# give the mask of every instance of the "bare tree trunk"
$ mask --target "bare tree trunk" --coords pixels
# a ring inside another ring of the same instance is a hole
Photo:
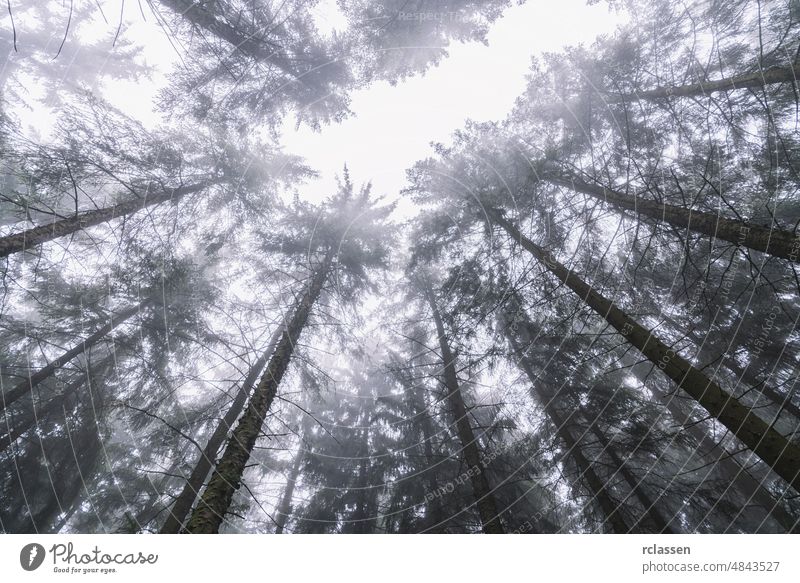
[[[609,103],[616,103],[631,102],[639,100],[658,100],[673,97],[696,97],[705,96],[712,93],[750,88],[761,88],[772,84],[785,83],[796,83],[800,74],[800,65],[796,64],[789,66],[777,66],[761,71],[715,80],[711,80],[693,84],[657,88],[624,95],[607,94],[603,99]]]
[[[800,447],[759,418],[756,414],[683,358],[649,331],[559,262],[549,253],[522,235],[520,231],[495,209],[487,208],[488,215],[525,249],[544,265],[554,276],[566,285],[645,356],[727,428],[797,491],[800,492]]]
[[[111,332],[145,307],[151,301],[147,299],[134,306],[129,308],[118,314],[112,314],[108,323],[99,329],[78,345],[67,351],[38,371],[19,383],[11,389],[0,396],[0,413],[20,398],[29,393],[41,383],[52,375],[60,368],[105,338]]]
[[[163,534],[174,534],[180,531],[213,465],[220,448],[234,423],[241,413],[255,384],[262,372],[268,360],[272,355],[285,328],[285,323],[281,323],[274,332],[266,349],[250,369],[232,404],[213,432],[185,485],[175,501],[168,516],[159,532]]]
[[[564,178],[547,175],[543,178],[547,181],[588,195],[617,208],[633,212],[640,216],[645,216],[659,223],[665,223],[711,237],[723,240],[738,246],[745,247],[794,262],[800,261],[800,238],[791,232],[772,227],[766,227],[701,211],[696,211],[679,206],[662,203],[626,194],[574,178]]]
[[[528,378],[532,385],[532,389],[537,395],[559,438],[563,441],[567,448],[567,453],[573,460],[594,498],[598,503],[604,516],[604,521],[612,531],[618,534],[625,534],[631,531],[620,512],[619,505],[615,502],[603,481],[595,471],[588,459],[584,455],[580,446],[567,425],[569,419],[564,419],[556,409],[552,398],[541,389],[530,363],[509,326],[504,326],[504,332],[511,345],[513,350],[517,357],[518,364]]]
[[[644,509],[644,515],[637,522],[634,528],[638,527],[645,516],[649,518],[658,533],[668,533],[673,534],[677,532],[671,525],[672,520],[665,518],[656,504],[648,495],[639,480],[632,474],[609,441],[604,432],[598,427],[596,422],[587,419],[590,428],[605,452],[609,455],[614,466],[628,485],[634,495]]]
[[[747,502],[753,501],[788,532],[798,532],[798,521],[789,514],[761,481],[757,479],[732,456],[722,444],[718,442],[693,419],[691,415],[682,410],[676,399],[660,391],[657,384],[651,384],[648,388],[659,400],[665,402],[668,411],[678,424],[684,426],[696,443],[696,452],[699,458],[714,461],[715,468],[720,471],[723,480],[730,484]],[[642,380],[634,366],[634,374]]]
[[[488,534],[502,534],[504,529],[500,520],[496,502],[481,460],[480,449],[468,417],[468,412],[461,393],[455,366],[455,359],[448,343],[441,317],[430,287],[425,283],[426,298],[431,308],[437,332],[440,349],[442,354],[444,370],[444,382],[448,400],[452,406],[459,438],[472,485],[474,496],[484,532]]]
[[[291,504],[294,491],[304,456],[302,441],[294,457],[290,472],[287,478],[287,483],[279,506],[276,512],[275,520],[276,524],[275,534],[283,534],[291,509]]]
[[[244,471],[282,378],[289,365],[294,347],[299,338],[331,270],[333,251],[329,249],[322,263],[316,270],[287,327],[284,331],[266,370],[227,444],[226,448],[205,490],[186,527],[186,533],[217,533],[236,491],[240,487]]]
[[[32,403],[32,408],[31,415],[11,429],[9,433],[0,436],[0,453],[6,449],[20,437],[40,422],[48,417],[63,406],[67,399],[75,393],[89,381],[91,373],[88,367],[86,372],[82,373],[65,387],[61,394],[51,399],[44,406],[39,409],[35,409],[35,403]],[[102,370],[113,364],[115,360],[115,354],[104,357],[96,367],[92,367],[98,370]]]
[[[30,228],[25,231],[0,238],[0,257],[5,257],[99,224],[130,215],[142,209],[170,201],[176,201],[186,195],[200,191],[208,187],[213,182],[204,183],[170,189],[164,191],[158,194],[135,199],[107,207],[81,213],[74,216],[54,221],[48,224]]]

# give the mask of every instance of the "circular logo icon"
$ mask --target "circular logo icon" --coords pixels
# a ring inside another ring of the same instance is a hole
[[[20,563],[23,569],[27,571],[34,571],[42,565],[46,555],[44,547],[37,543],[30,543],[23,547],[20,553]]]

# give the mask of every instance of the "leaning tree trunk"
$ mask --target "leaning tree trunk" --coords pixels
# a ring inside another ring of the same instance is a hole
[[[176,201],[186,195],[200,191],[208,187],[213,182],[204,183],[169,189],[158,194],[135,199],[107,207],[81,213],[67,218],[61,219],[0,238],[0,257],[5,257],[82,230],[89,227],[130,215],[142,209],[170,201]]]
[[[146,299],[137,305],[129,308],[116,315],[112,315],[110,321],[78,345],[67,351],[44,367],[24,380],[20,382],[7,392],[0,394],[0,413],[16,401],[27,394],[52,375],[60,368],[105,338],[111,332],[145,307],[151,300]]]
[[[751,410],[679,355],[662,341],[584,281],[556,260],[554,256],[522,235],[520,231],[495,209],[487,208],[487,214],[526,250],[545,266],[548,271],[573,291],[591,308],[603,318],[635,347],[764,461],[796,490],[800,493],[800,447],[781,434],[761,419]]]
[[[673,534],[677,532],[671,525],[672,520],[665,517],[656,504],[649,496],[643,487],[641,482],[631,473],[626,464],[619,456],[603,431],[598,427],[597,423],[587,419],[590,428],[605,452],[607,452],[614,466],[619,470],[620,474],[629,487],[632,493],[644,509],[644,513],[634,526],[634,529],[641,524],[643,518],[647,516],[655,527],[657,532],[663,534],[669,533]]]
[[[7,433],[0,437],[0,452],[2,452],[18,439],[32,428],[64,406],[68,399],[89,381],[92,373],[88,369],[67,385],[59,395],[50,399],[44,406],[37,410],[33,402],[31,414],[21,422],[17,424]],[[97,370],[104,370],[114,363],[117,355],[112,354],[103,358],[95,368]]]
[[[742,496],[746,502],[754,501],[787,532],[797,532],[799,522],[787,512],[782,505],[765,486],[763,482],[755,477],[734,458],[721,443],[714,439],[692,416],[682,409],[678,401],[669,394],[662,392],[657,383],[649,385],[648,389],[661,404],[666,403],[667,410],[679,425],[686,427],[687,431],[697,444],[695,450],[699,458],[713,461],[715,469],[719,471],[723,480]],[[641,382],[645,382],[634,366],[633,372]]]
[[[531,365],[509,326],[504,326],[504,332],[517,358],[518,364],[528,378],[542,405],[546,414],[555,428],[556,433],[566,446],[568,454],[573,460],[586,484],[599,504],[604,517],[604,521],[614,533],[625,534],[631,531],[620,512],[619,504],[615,503],[605,484],[596,472],[567,426],[568,420],[563,418],[556,409],[552,400],[541,388]]]
[[[301,443],[294,457],[289,475],[287,477],[287,483],[280,503],[276,513],[275,521],[276,523],[275,534],[282,534],[285,529],[291,509],[291,504],[295,487],[300,471],[304,456],[303,448]]]
[[[262,372],[268,360],[272,355],[284,330],[284,326],[282,322],[275,331],[266,349],[250,369],[225,416],[220,421],[209,439],[185,485],[171,508],[168,516],[159,532],[163,534],[176,534],[180,531],[213,465],[220,448],[224,441],[229,431],[241,413],[248,399],[255,384]]]
[[[789,414],[794,417],[794,424],[800,423],[800,407],[791,400],[793,395],[791,394],[784,395],[772,386],[766,383],[766,377],[763,381],[758,379],[758,374],[751,366],[744,368],[737,363],[734,358],[728,358],[723,363],[738,379],[744,381],[754,387],[754,392],[758,395],[762,396],[780,410],[785,411]]]
[[[455,365],[455,359],[447,340],[443,323],[432,291],[426,282],[425,287],[426,298],[431,308],[435,324],[444,367],[443,381],[447,394],[447,398],[453,409],[458,436],[462,446],[464,461],[468,467],[474,496],[484,532],[488,534],[502,534],[504,530],[499,518],[498,507],[487,476],[481,461],[481,453],[470,422],[458,381]]]
[[[737,377],[737,382],[742,382],[753,387],[756,394],[762,396],[781,410],[793,415],[796,423],[800,421],[800,407],[792,401],[793,393],[783,395],[775,388],[767,383],[768,375],[760,381],[758,368],[751,364],[745,368],[738,364],[732,355],[726,351],[721,355],[722,365]],[[695,345],[702,348],[707,345],[706,339],[694,329],[687,333],[683,332]],[[676,330],[682,330],[681,325],[671,316],[661,313],[660,318],[667,322]],[[731,338],[736,337],[733,332]],[[726,330],[722,329],[723,336]]]
[[[728,242],[738,246],[745,247],[794,262],[800,262],[800,238],[789,231],[758,225],[744,221],[726,218],[712,213],[696,211],[680,206],[662,203],[634,196],[572,178],[557,177],[547,175],[543,178],[551,183],[581,192],[620,209],[631,211],[640,216],[645,216],[657,223],[664,223]]]
[[[741,89],[756,89],[779,83],[796,83],[800,74],[800,65],[795,64],[788,66],[778,66],[762,71],[692,84],[656,88],[623,95],[613,94],[604,95],[604,101],[608,103],[626,103],[641,100],[659,100],[674,97],[699,97],[718,92],[723,92]]]
[[[621,506],[613,500],[606,484],[595,471],[592,464],[585,456],[580,445],[568,426],[572,416],[565,418],[557,412],[550,399],[537,391],[542,402],[545,406],[545,411],[551,422],[555,426],[557,435],[566,445],[568,454],[573,458],[582,478],[586,480],[589,489],[597,500],[603,513],[604,520],[611,528],[612,532],[619,534],[626,534],[631,532],[631,528],[629,527],[621,514]]]
[[[648,387],[659,399],[666,401],[668,410],[673,417],[686,427],[698,445],[697,450],[701,456],[717,460],[717,466],[727,483],[731,484],[747,502],[753,501],[760,507],[787,532],[797,532],[800,526],[796,520],[764,485],[762,480],[756,478],[746,469],[718,442],[682,409],[676,400],[659,391],[657,387]],[[800,411],[789,400],[792,395],[782,395],[773,387],[766,383],[766,378],[760,380],[752,365],[744,369],[731,357],[725,353],[722,357],[722,365],[738,377],[738,381],[754,386],[756,394],[764,395],[776,406],[800,418]],[[702,348],[707,345],[706,340],[693,329],[686,335],[695,345]],[[673,317],[663,313],[659,316],[676,330],[681,330],[681,326]],[[643,382],[642,378],[634,367],[634,374]],[[712,352],[711,362],[717,361]]]
[[[333,254],[331,249],[314,274],[288,325],[284,331],[266,370],[254,392],[244,413],[228,441],[226,448],[186,528],[188,533],[217,533],[236,491],[240,487],[245,468],[284,373],[287,369],[295,346],[326,281],[331,269]]]

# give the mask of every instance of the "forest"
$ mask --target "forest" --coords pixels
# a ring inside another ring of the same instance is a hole
[[[0,533],[618,533],[800,533],[800,102],[800,1],[789,0],[589,0],[585,7],[615,18],[610,31],[530,56],[518,94],[500,96],[512,106],[497,119],[468,119],[405,163],[376,145],[374,155],[403,172],[404,185],[388,193],[373,186],[373,167],[354,156],[355,137],[324,155],[343,162],[324,197],[308,194],[321,173],[311,160],[285,145],[286,128],[325,136],[359,114],[357,97],[382,88],[386,96],[433,76],[464,45],[492,48],[492,31],[522,10],[533,18],[557,7],[540,0],[59,0],[9,0],[0,18],[5,55],[0,77]],[[335,27],[319,16],[336,13]]]

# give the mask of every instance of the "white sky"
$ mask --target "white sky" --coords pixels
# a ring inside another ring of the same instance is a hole
[[[292,119],[287,119],[283,132],[283,140],[286,150],[304,157],[309,165],[320,172],[320,178],[300,187],[300,195],[305,199],[320,200],[335,190],[335,177],[347,162],[356,185],[372,180],[375,193],[393,200],[405,185],[405,170],[417,160],[431,155],[430,142],[448,142],[452,132],[461,127],[467,119],[482,121],[504,119],[524,87],[524,78],[532,56],[548,51],[559,51],[566,45],[591,42],[600,34],[612,32],[619,22],[619,15],[610,11],[605,3],[586,7],[586,0],[528,0],[524,5],[510,7],[490,31],[487,46],[480,43],[455,43],[448,48],[450,56],[423,76],[413,77],[393,86],[383,81],[353,93],[351,108],[354,115],[340,124],[325,126],[318,133],[304,126],[296,130]],[[153,110],[152,100],[178,57],[145,3],[141,11],[136,2],[125,3],[124,22],[120,35],[142,46],[144,60],[155,68],[152,82],[106,79],[103,85],[105,97],[117,107],[151,127],[157,125],[160,116]],[[107,22],[95,11],[88,20],[73,25],[73,32],[83,40],[108,38],[110,51],[120,6],[119,0],[101,0]],[[17,112],[23,122],[45,137],[56,112],[35,108]],[[334,0],[324,0],[315,10],[320,28],[324,30],[344,26]],[[10,54],[10,58],[25,59],[25,39],[24,15],[21,10],[18,19],[20,53]],[[63,37],[63,30],[56,30],[48,45],[55,49]],[[63,61],[64,79],[69,79],[69,61]],[[98,72],[103,70],[103,63],[97,63]]]
[[[586,0],[528,0],[524,5],[511,7],[493,26],[488,37],[488,46],[479,43],[453,44],[448,50],[450,57],[425,75],[411,78],[395,86],[383,81],[353,94],[351,108],[355,115],[339,124],[327,127],[316,133],[305,126],[296,131],[291,119],[287,121],[282,141],[288,151],[305,157],[309,165],[320,172],[320,178],[302,188],[301,195],[314,200],[330,195],[335,188],[335,175],[340,173],[346,161],[355,184],[372,180],[375,194],[385,195],[392,200],[405,185],[405,172],[414,162],[431,154],[430,142],[448,142],[450,134],[463,126],[466,119],[479,121],[500,120],[506,116],[525,87],[524,78],[532,56],[582,42],[589,45],[599,34],[611,33],[619,22],[619,15],[610,12],[605,4],[586,6]]]

